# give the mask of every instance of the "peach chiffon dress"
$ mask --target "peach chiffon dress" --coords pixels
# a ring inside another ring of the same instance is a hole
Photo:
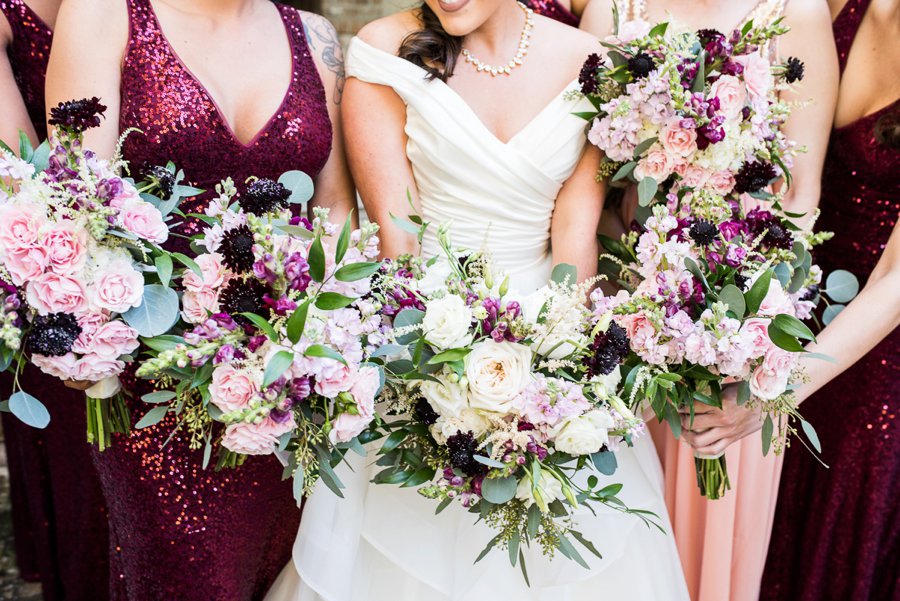
[[[752,435],[731,446],[726,453],[731,488],[722,499],[710,501],[700,495],[696,480],[693,449],[683,441],[675,438],[666,423],[660,424],[653,418],[649,427],[660,457],[665,477],[665,498],[690,595],[693,601],[757,601],[772,528],[783,457],[770,453],[768,457],[763,456],[760,436]],[[744,21],[752,18],[756,24],[773,21],[782,15],[787,0],[762,0]],[[647,21],[646,0],[619,0],[617,4],[621,21],[640,19]],[[778,51],[773,46],[766,50],[774,56]]]

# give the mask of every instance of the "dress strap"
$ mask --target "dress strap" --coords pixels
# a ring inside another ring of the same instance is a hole
[[[50,27],[41,19],[39,15],[22,0],[0,0],[0,10],[6,18],[10,26],[13,36],[13,42],[19,38],[27,38],[34,35],[33,29],[42,30],[47,33],[52,33]]]
[[[872,0],[849,0],[833,22],[833,29],[839,60],[840,73],[843,74],[846,67],[848,57],[854,41],[863,20]]]

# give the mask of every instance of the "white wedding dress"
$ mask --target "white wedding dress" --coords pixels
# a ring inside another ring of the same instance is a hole
[[[549,561],[536,546],[524,551],[532,587],[527,587],[518,568],[510,567],[507,553],[498,549],[473,566],[474,559],[495,533],[456,503],[435,516],[436,502],[421,497],[415,490],[369,483],[376,470],[373,455],[366,460],[350,452],[352,471],[343,464],[338,472],[346,488],[342,500],[321,485],[307,501],[293,554],[294,564],[287,566],[266,601],[485,601],[498,598],[514,601],[687,600],[688,595],[673,537],[643,525],[640,519],[599,506],[596,516],[585,510],[578,515],[578,529],[602,551],[602,560],[583,550],[590,571],[561,556]],[[437,254],[436,224],[450,221],[453,246],[488,249],[496,262],[511,275],[513,286],[527,293],[547,283],[551,269],[549,228],[556,196],[581,157],[585,143],[584,122],[572,114],[579,105],[562,93],[506,144],[497,139],[456,92],[441,81],[427,81],[421,68],[354,38],[346,60],[348,76],[393,88],[407,105],[408,156],[413,168],[424,219],[432,223],[424,244],[424,253]],[[600,481],[624,483],[621,498],[631,507],[653,511],[666,531],[671,531],[663,498],[661,468],[652,442],[647,435],[632,448],[618,452],[619,468],[613,477],[602,477]]]

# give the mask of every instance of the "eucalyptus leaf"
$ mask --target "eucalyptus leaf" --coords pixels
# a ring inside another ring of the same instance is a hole
[[[292,204],[300,204],[308,202],[314,196],[314,186],[312,178],[304,172],[295,170],[283,173],[278,179],[278,182],[291,191],[291,195],[288,200]]]
[[[844,270],[838,270],[829,274],[826,280],[826,288],[825,293],[833,300],[838,303],[846,303],[851,301],[858,294],[860,287],[859,282],[856,276],[849,272]]]
[[[654,198],[658,190],[658,184],[654,178],[650,177],[645,177],[638,182],[638,197],[639,205],[645,207],[650,205]]]
[[[173,262],[171,256],[167,253],[163,253],[157,257],[154,261],[159,279],[162,286],[168,287],[170,282],[173,271]]]
[[[809,440],[815,450],[820,453],[822,449],[820,441],[818,436],[814,428],[810,423],[805,420],[801,419],[801,426],[805,434]]]
[[[135,329],[141,337],[150,338],[164,334],[179,320],[179,301],[177,293],[173,290],[164,286],[156,284],[145,285],[141,304],[125,312],[122,316],[126,323]]]
[[[168,402],[176,397],[176,393],[172,391],[157,391],[146,394],[141,397],[144,402],[152,404],[156,404]]]
[[[482,483],[482,497],[491,503],[498,504],[502,504],[506,503],[515,497],[518,482],[515,477],[510,476],[505,478],[485,478]]]
[[[601,451],[591,455],[591,460],[598,471],[604,475],[611,476],[616,472],[618,466],[616,457],[614,453],[609,451]]]
[[[50,422],[50,415],[43,403],[33,396],[21,390],[12,395],[9,399],[8,406],[11,413],[24,423],[29,426],[40,429],[46,428]]]
[[[822,317],[823,324],[827,326],[829,324],[847,307],[842,304],[828,306],[824,311]]]
[[[774,427],[773,421],[770,414],[767,414],[762,427],[762,447],[763,455],[767,456],[771,446]]]
[[[563,284],[568,282],[568,284],[573,285],[577,283],[577,270],[575,266],[569,264],[561,263],[554,266],[551,275],[551,281],[558,284]]]
[[[740,320],[744,317],[746,310],[746,304],[743,293],[735,285],[729,284],[722,288],[719,294],[719,300],[728,305],[730,311]]]
[[[162,406],[158,407],[155,407],[151,409],[139,420],[135,426],[136,429],[141,429],[149,427],[158,423],[164,418],[169,410],[169,406]]]
[[[617,170],[613,177],[612,176],[611,182],[615,182],[624,179],[629,178],[633,173],[637,165],[637,162],[633,161],[625,164]]]

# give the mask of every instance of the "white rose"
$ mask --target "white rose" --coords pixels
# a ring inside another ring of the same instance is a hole
[[[471,343],[472,337],[470,329],[473,316],[471,310],[460,296],[449,295],[442,298],[433,300],[427,303],[426,310],[422,325],[426,340],[439,349],[450,349],[464,347]]]
[[[540,478],[537,488],[537,492],[542,501],[538,503],[542,510],[553,501],[565,499],[561,483],[554,477],[546,471],[541,471]],[[533,483],[530,474],[520,480],[515,497],[525,502],[529,507],[536,502],[533,487]]]
[[[452,270],[448,261],[445,257],[440,257],[431,265],[426,267],[424,276],[417,282],[417,287],[419,291],[426,295],[431,295],[445,287],[448,278],[451,274]]]
[[[608,445],[608,430],[614,426],[614,420],[609,413],[599,410],[594,410],[581,416],[568,419],[555,429],[555,448],[559,451],[572,455],[588,455],[598,452],[603,446]]]
[[[451,417],[457,417],[468,406],[464,387],[457,382],[452,382],[445,376],[439,375],[435,378],[440,382],[426,381],[422,382],[420,390],[426,400],[435,412],[442,416]]]
[[[594,386],[595,393],[601,398],[605,399],[616,394],[618,387],[622,380],[621,369],[617,366],[610,374],[594,376],[591,381]]]
[[[441,416],[436,423],[431,426],[431,434],[438,444],[446,444],[447,438],[461,432],[471,432],[477,439],[482,436],[490,429],[490,422],[476,411],[465,407],[456,417],[449,417]]]
[[[513,401],[530,382],[532,353],[528,347],[517,343],[503,342],[497,343],[489,340],[477,344],[466,358],[466,374],[468,381],[470,406],[477,409],[502,413],[509,412]]]
[[[110,376],[96,383],[85,391],[88,398],[97,399],[105,399],[110,398],[117,394],[122,388],[121,384],[117,376]]]

